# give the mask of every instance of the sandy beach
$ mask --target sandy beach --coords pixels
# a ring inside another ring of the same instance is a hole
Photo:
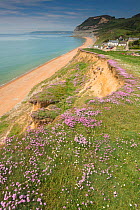
[[[54,73],[66,65],[76,54],[78,50],[78,48],[75,49],[50,61],[37,68],[14,80],[8,83],[1,87],[0,88],[0,116],[4,115],[6,113],[12,109],[12,108],[23,100],[34,86],[53,75]],[[91,46],[93,43],[93,39],[89,38],[90,37],[85,37],[86,41],[85,42],[80,48],[83,48]]]

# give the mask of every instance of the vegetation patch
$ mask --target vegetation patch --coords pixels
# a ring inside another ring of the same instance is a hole
[[[9,137],[16,136],[20,134],[21,134],[22,130],[22,126],[20,124],[16,123],[16,125],[15,123],[10,131],[9,136],[8,134]]]
[[[140,39],[129,43],[129,48],[132,49],[140,49]]]
[[[3,121],[5,122],[1,122],[0,125],[0,134],[1,134],[6,130],[4,129],[8,128],[8,126],[9,126],[7,122]]]
[[[59,109],[57,108],[53,110],[50,110],[44,109],[43,108],[36,111],[37,112],[32,112],[31,116],[33,119],[40,120],[47,118],[55,119],[59,114]]]

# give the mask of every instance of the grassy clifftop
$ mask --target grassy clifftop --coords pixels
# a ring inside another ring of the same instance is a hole
[[[113,51],[111,56],[108,60],[112,72],[115,67],[119,75],[124,80],[124,85],[119,89],[111,94],[101,98],[93,96],[89,90],[93,87],[86,86],[90,79],[97,81],[97,77],[102,76],[102,62],[106,61],[100,50],[95,52],[101,55],[93,54],[101,59],[97,61],[91,59],[92,53],[87,53],[84,59],[78,55],[74,59],[70,64],[45,81],[34,88],[29,97],[31,102],[34,107],[32,114],[33,119],[37,119],[41,121],[48,118],[54,121],[46,125],[47,121],[37,129],[29,129],[23,134],[12,133],[6,140],[6,145],[0,150],[1,164],[1,189],[0,193],[2,209],[19,209],[23,210],[30,209],[34,210],[49,209],[56,210],[67,209],[72,210],[97,209],[139,209],[139,141],[140,137],[139,128],[139,92],[140,88],[139,71],[135,62],[137,58],[133,56],[133,61],[130,65],[131,55],[127,55],[124,60],[123,55]],[[113,57],[119,59],[128,70],[121,67],[112,59]],[[8,116],[1,118],[1,123],[8,124]],[[94,77],[90,76],[94,73]]]

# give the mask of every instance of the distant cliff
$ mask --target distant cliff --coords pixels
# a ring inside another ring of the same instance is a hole
[[[130,18],[117,18],[107,15],[103,15],[94,17],[90,17],[81,24],[75,28],[74,33],[75,36],[92,36],[93,34],[99,36],[97,37],[102,37],[102,40],[118,38],[119,36],[123,36],[123,38],[132,37],[132,36],[136,37],[140,37],[140,13],[135,15]]]
[[[102,16],[90,17],[81,24],[75,28],[74,33],[74,35],[79,36],[88,35],[86,36],[91,36],[93,32],[96,32],[98,30],[99,26],[102,26],[110,21],[111,20],[116,18],[108,15],[100,15]]]

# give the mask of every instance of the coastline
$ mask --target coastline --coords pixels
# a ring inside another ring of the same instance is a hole
[[[9,111],[16,105],[22,101],[28,94],[33,87],[42,81],[50,77],[57,71],[66,65],[76,54],[79,48],[83,48],[91,46],[94,43],[92,39],[88,37],[84,37],[86,40],[84,44],[83,45],[72,50],[67,53],[53,59],[36,68],[5,84],[1,86],[0,87],[0,116],[4,115],[5,114]]]
[[[9,84],[14,81],[17,80],[17,79],[22,77],[23,76],[28,74],[29,73],[30,73],[35,70],[39,68],[40,67],[41,67],[54,60],[70,52],[74,50],[75,48],[71,50],[62,54],[50,59],[51,60],[48,60],[39,64],[40,65],[36,65],[35,67],[29,69],[25,72],[21,74],[18,76],[16,76],[12,79],[2,84],[0,84],[0,89],[8,84]],[[82,37],[82,39],[87,39],[84,37]],[[79,48],[80,48],[80,46],[76,47]],[[82,44],[83,45],[85,42]]]

